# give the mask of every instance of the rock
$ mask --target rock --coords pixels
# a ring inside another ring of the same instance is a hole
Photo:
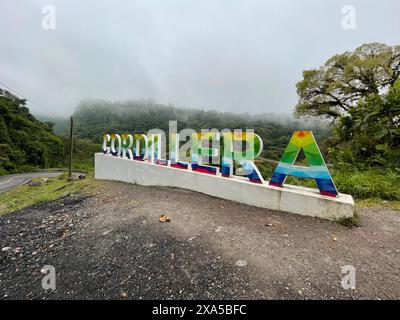
[[[112,231],[114,230],[110,229],[105,231],[101,234],[104,236],[108,234]]]
[[[11,247],[3,247],[1,251],[4,252],[11,250]]]
[[[42,185],[43,183],[39,181],[37,182],[30,181],[29,184],[29,186],[34,187],[38,187]]]
[[[237,260],[235,264],[240,267],[244,267],[247,266],[247,261],[245,260]]]

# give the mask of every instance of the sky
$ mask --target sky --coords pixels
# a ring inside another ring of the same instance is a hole
[[[297,101],[296,83],[302,79],[302,71],[320,66],[333,55],[354,49],[364,43],[381,42],[391,45],[400,44],[400,0],[274,0],[52,0],[0,0],[0,82],[37,104],[29,107],[36,114],[68,116],[82,99],[106,99],[110,100],[151,99],[159,103],[169,103],[177,106],[236,112],[263,113],[291,113]],[[343,28],[343,19],[348,22],[348,13],[342,13],[343,7],[350,5],[355,9],[355,24],[350,23],[351,28]],[[45,5],[54,6],[55,20],[47,11],[41,12]],[[49,28],[49,21],[55,21],[54,28]]]

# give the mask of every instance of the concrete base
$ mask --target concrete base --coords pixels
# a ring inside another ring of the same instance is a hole
[[[299,214],[306,216],[317,217],[331,220],[352,217],[354,213],[354,201],[350,195],[342,194],[335,198],[320,195],[318,190],[296,186],[286,185],[283,188],[249,182],[247,178],[240,177],[226,178],[192,171],[157,165],[145,162],[119,158],[101,153],[95,153],[95,179],[122,181],[147,186],[166,186],[186,189],[225,199],[259,207]]]

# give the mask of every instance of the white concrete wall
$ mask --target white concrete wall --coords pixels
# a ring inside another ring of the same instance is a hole
[[[221,198],[259,207],[265,208],[332,220],[354,216],[354,201],[350,195],[341,194],[336,198],[320,195],[318,190],[307,188],[286,185],[282,188],[267,185],[267,183],[263,185],[249,182],[246,178],[241,177],[225,178],[221,176],[217,176],[152,164],[151,163],[119,158],[98,152],[95,156],[95,179],[122,181],[147,186],[165,186],[181,188],[195,191]]]

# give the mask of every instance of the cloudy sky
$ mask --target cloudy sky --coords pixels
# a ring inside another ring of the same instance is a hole
[[[81,99],[90,98],[118,100],[143,98],[181,106],[237,112],[278,112],[291,113],[297,100],[295,84],[300,80],[303,70],[320,66],[333,54],[354,49],[363,43],[380,41],[389,44],[400,44],[400,1],[396,0],[273,0],[111,0],[0,0],[0,82],[15,90],[53,112],[64,116],[70,114]],[[42,5],[53,5],[56,13],[56,29],[45,30],[42,25]],[[356,29],[342,28],[342,7],[351,4],[356,10]],[[32,106],[32,110],[35,114],[44,112]]]

